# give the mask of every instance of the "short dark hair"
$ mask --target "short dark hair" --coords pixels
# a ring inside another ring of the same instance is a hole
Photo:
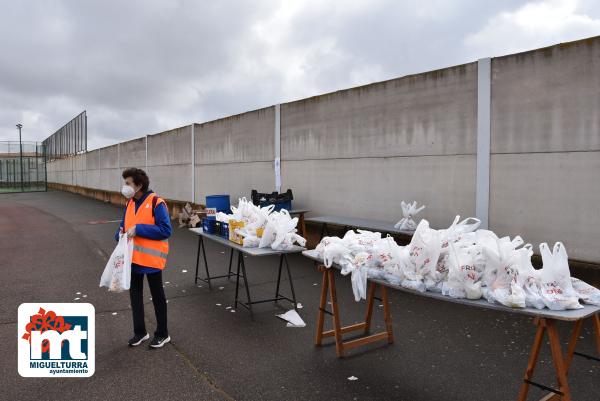
[[[141,192],[147,192],[149,185],[149,178],[144,170],[138,168],[132,167],[133,168],[128,168],[123,171],[122,176],[124,180],[128,177],[131,177],[135,185],[141,185]]]

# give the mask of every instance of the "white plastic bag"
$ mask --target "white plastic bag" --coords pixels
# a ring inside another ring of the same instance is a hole
[[[543,309],[545,306],[541,293],[540,271],[536,270],[531,263],[531,257],[533,253],[531,244],[527,244],[522,248],[516,251],[519,253],[519,277],[520,285],[524,288],[526,306],[538,309]]]
[[[372,253],[374,262],[376,266],[382,267],[393,262],[394,254],[394,249],[398,246],[392,237],[388,235],[388,237],[379,239],[374,242],[372,249]]]
[[[492,292],[492,287],[493,287],[498,275],[498,269],[500,266],[497,259],[500,259],[500,253],[499,244],[505,243],[508,244],[512,244],[513,249],[522,244],[522,239],[518,235],[512,242],[509,237],[498,238],[496,234],[488,230],[477,230],[475,233],[475,239],[476,245],[481,251],[485,262],[485,266],[482,279],[482,287],[483,295],[491,304],[495,301]],[[490,256],[491,252],[494,256]]]
[[[476,234],[469,235],[477,230],[481,223],[479,219],[472,217],[467,218],[459,222],[461,216],[457,215],[449,228],[443,230],[439,230],[442,252],[448,252],[447,246],[451,243],[468,240],[470,242],[475,242]]]
[[[265,248],[271,246],[276,237],[276,226],[277,222],[276,220],[276,216],[270,215],[267,220],[266,225],[259,243],[259,248]]]
[[[405,279],[402,283],[403,287],[423,292],[426,290],[425,278],[430,278],[434,274],[440,253],[440,236],[438,231],[430,228],[427,220],[424,219],[420,221],[408,247],[409,249],[409,258],[405,266],[403,266]]]
[[[342,265],[341,274],[344,275],[351,274],[351,278],[353,293],[357,302],[362,299],[366,299],[367,285],[368,270],[372,260],[372,255],[366,252],[358,252],[353,258]]]
[[[568,257],[564,245],[560,242],[556,242],[552,252],[546,243],[540,244],[540,252],[542,257],[543,265],[541,272],[541,279],[542,297],[546,306],[552,310],[578,309],[583,307],[579,302],[579,297],[575,291],[572,284],[568,263]]]
[[[333,242],[326,246],[323,251],[323,258],[325,266],[329,268],[335,263],[341,266],[343,264],[342,261],[349,260],[352,255],[350,251],[346,248],[344,244],[340,241],[341,242]]]
[[[595,305],[600,307],[600,289],[597,288],[583,281],[573,277],[571,277],[573,287],[578,296],[580,300],[587,304]]]
[[[482,293],[481,278],[483,274],[485,264],[483,256],[476,246],[464,247],[459,247],[454,244],[450,244],[450,251],[447,261],[449,270],[447,281],[443,282],[442,289],[442,294],[457,298],[478,299],[482,297]]]
[[[254,235],[247,235],[243,237],[243,247],[252,248],[258,247],[258,246],[260,242],[260,238],[259,238]]]
[[[417,203],[415,200],[411,205],[401,200],[401,206],[403,214],[403,218],[394,225],[394,229],[395,228],[399,230],[413,231],[417,229],[417,225],[413,218],[426,207],[423,205],[417,209]]]
[[[377,241],[381,240],[381,234],[378,232],[373,232],[359,229],[355,232],[351,230],[347,232],[344,236],[343,240],[345,245],[352,253],[357,254],[361,252],[371,252],[374,245]]]
[[[496,276],[494,281],[486,294],[488,301],[494,300],[508,307],[521,308],[526,308],[525,297],[525,293],[520,283],[519,276],[519,255],[514,249],[523,243],[521,237],[517,236],[511,241],[507,236],[497,240],[496,250],[486,246],[482,249],[485,256],[486,264],[491,266],[496,272]]]
[[[399,247],[391,236],[386,237],[375,241],[372,248],[371,253],[373,257],[373,261],[368,274],[369,278],[385,279],[386,268],[393,266],[391,269],[396,270],[397,263],[395,259],[396,253],[396,248]]]
[[[384,266],[383,278],[391,284],[401,286],[406,277],[404,275],[404,271],[406,271],[410,259],[408,246],[396,246],[393,250],[393,255],[392,261]]]
[[[271,244],[271,248],[275,250],[281,250],[290,249],[293,245],[295,241],[301,244],[305,244],[305,239],[296,234],[296,227],[298,222],[298,218],[291,218],[288,211],[283,209],[279,212],[272,213],[276,216],[274,225],[275,237]]]
[[[131,263],[133,251],[133,239],[128,238],[126,233],[119,234],[119,241],[103,271],[100,282],[100,287],[105,286],[112,292],[121,292],[130,289],[131,271]]]

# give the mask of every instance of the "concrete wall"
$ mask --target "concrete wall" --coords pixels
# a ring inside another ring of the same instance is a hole
[[[395,221],[401,217],[400,200],[415,200],[428,206],[422,215],[436,227],[446,227],[457,213],[465,217],[475,215],[477,131],[477,62],[400,78],[283,104],[280,109],[280,139],[282,190],[293,188],[295,196],[294,206],[310,208],[316,214],[332,214]],[[600,37],[492,59],[491,78],[490,228],[502,235],[521,235],[531,243],[564,241],[572,258],[600,263],[600,254],[596,251],[600,235],[600,189],[597,184],[600,169]],[[94,188],[119,190],[121,169],[132,166],[147,167],[153,189],[166,198],[203,203],[207,194],[228,193],[233,198],[249,196],[251,190],[272,191],[274,187],[275,127],[275,106],[148,136],[141,138],[48,164],[48,181]]]
[[[242,196],[249,198],[252,188],[262,191],[274,191],[274,178],[273,161],[275,152],[274,145],[274,134],[275,114],[274,107],[270,107],[207,123],[195,125],[195,180],[196,186],[195,202],[204,203],[205,195],[216,194],[230,194],[233,201]]]
[[[122,179],[121,176],[121,171],[119,167],[119,145],[115,145],[99,149],[99,182],[97,188],[109,191],[120,191]]]
[[[600,262],[600,254],[597,250],[600,239],[600,188],[598,184],[600,173],[600,38],[580,41],[498,58],[492,60],[491,166],[490,221],[492,229],[504,233],[521,233],[526,240],[533,243],[563,241],[571,258]]]
[[[376,219],[396,221],[401,217],[400,201],[413,199],[427,205],[427,217],[435,227],[449,226],[455,214],[470,215],[475,214],[475,168],[477,109],[477,63],[464,65],[402,78],[281,105],[282,190],[291,187],[295,192],[296,204],[326,213],[358,217],[370,216]]]
[[[148,165],[147,172],[151,181],[151,188],[165,198],[179,200],[192,201],[191,170],[192,170],[191,161],[192,154],[191,149],[191,126],[186,126],[154,135],[148,135]]]

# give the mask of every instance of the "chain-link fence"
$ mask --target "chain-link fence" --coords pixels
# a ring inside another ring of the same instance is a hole
[[[47,191],[46,168],[44,149],[42,144],[35,142],[13,142],[5,141],[0,143],[0,192]]]

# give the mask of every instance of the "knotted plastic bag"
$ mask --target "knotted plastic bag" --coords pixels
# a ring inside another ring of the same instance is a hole
[[[413,218],[420,212],[425,208],[425,204],[417,208],[417,203],[415,200],[411,205],[401,200],[401,205],[403,216],[404,217],[393,226],[399,230],[413,231],[417,229],[417,224]]]
[[[556,242],[551,252],[546,242],[540,245],[540,252],[542,257],[543,265],[540,275],[541,281],[542,297],[546,306],[552,310],[557,310],[578,309],[583,307],[579,302],[579,297],[575,291],[571,280],[567,254],[564,245],[560,242]]]
[[[358,252],[354,257],[342,264],[341,274],[344,275],[351,274],[351,278],[353,293],[357,302],[362,299],[366,299],[367,286],[368,270],[372,262],[372,255],[367,252]]]
[[[403,266],[405,279],[402,283],[403,287],[423,292],[427,289],[424,282],[424,278],[432,275],[435,270],[439,258],[441,245],[439,231],[430,228],[427,220],[423,219],[419,224],[408,246],[409,252],[409,258],[405,266]]]
[[[487,265],[490,265],[492,269],[496,271],[496,275],[495,279],[488,290],[487,297],[488,301],[494,300],[506,306],[522,308],[526,307],[525,300],[525,293],[520,283],[519,276],[519,254],[514,250],[523,243],[521,237],[517,236],[512,241],[507,237],[497,240],[497,245],[495,249],[485,246],[483,252]]]
[[[478,299],[483,296],[481,278],[483,274],[485,263],[481,250],[474,245],[466,246],[456,246],[460,243],[450,244],[450,252],[447,258],[448,268],[448,274],[447,281],[443,282],[442,289],[442,294],[457,298]]]
[[[516,251],[519,253],[519,281],[525,292],[525,302],[527,307],[532,307],[538,309],[543,309],[545,306],[541,293],[540,271],[536,270],[531,263],[531,257],[533,253],[531,244],[527,244],[522,248]]]

